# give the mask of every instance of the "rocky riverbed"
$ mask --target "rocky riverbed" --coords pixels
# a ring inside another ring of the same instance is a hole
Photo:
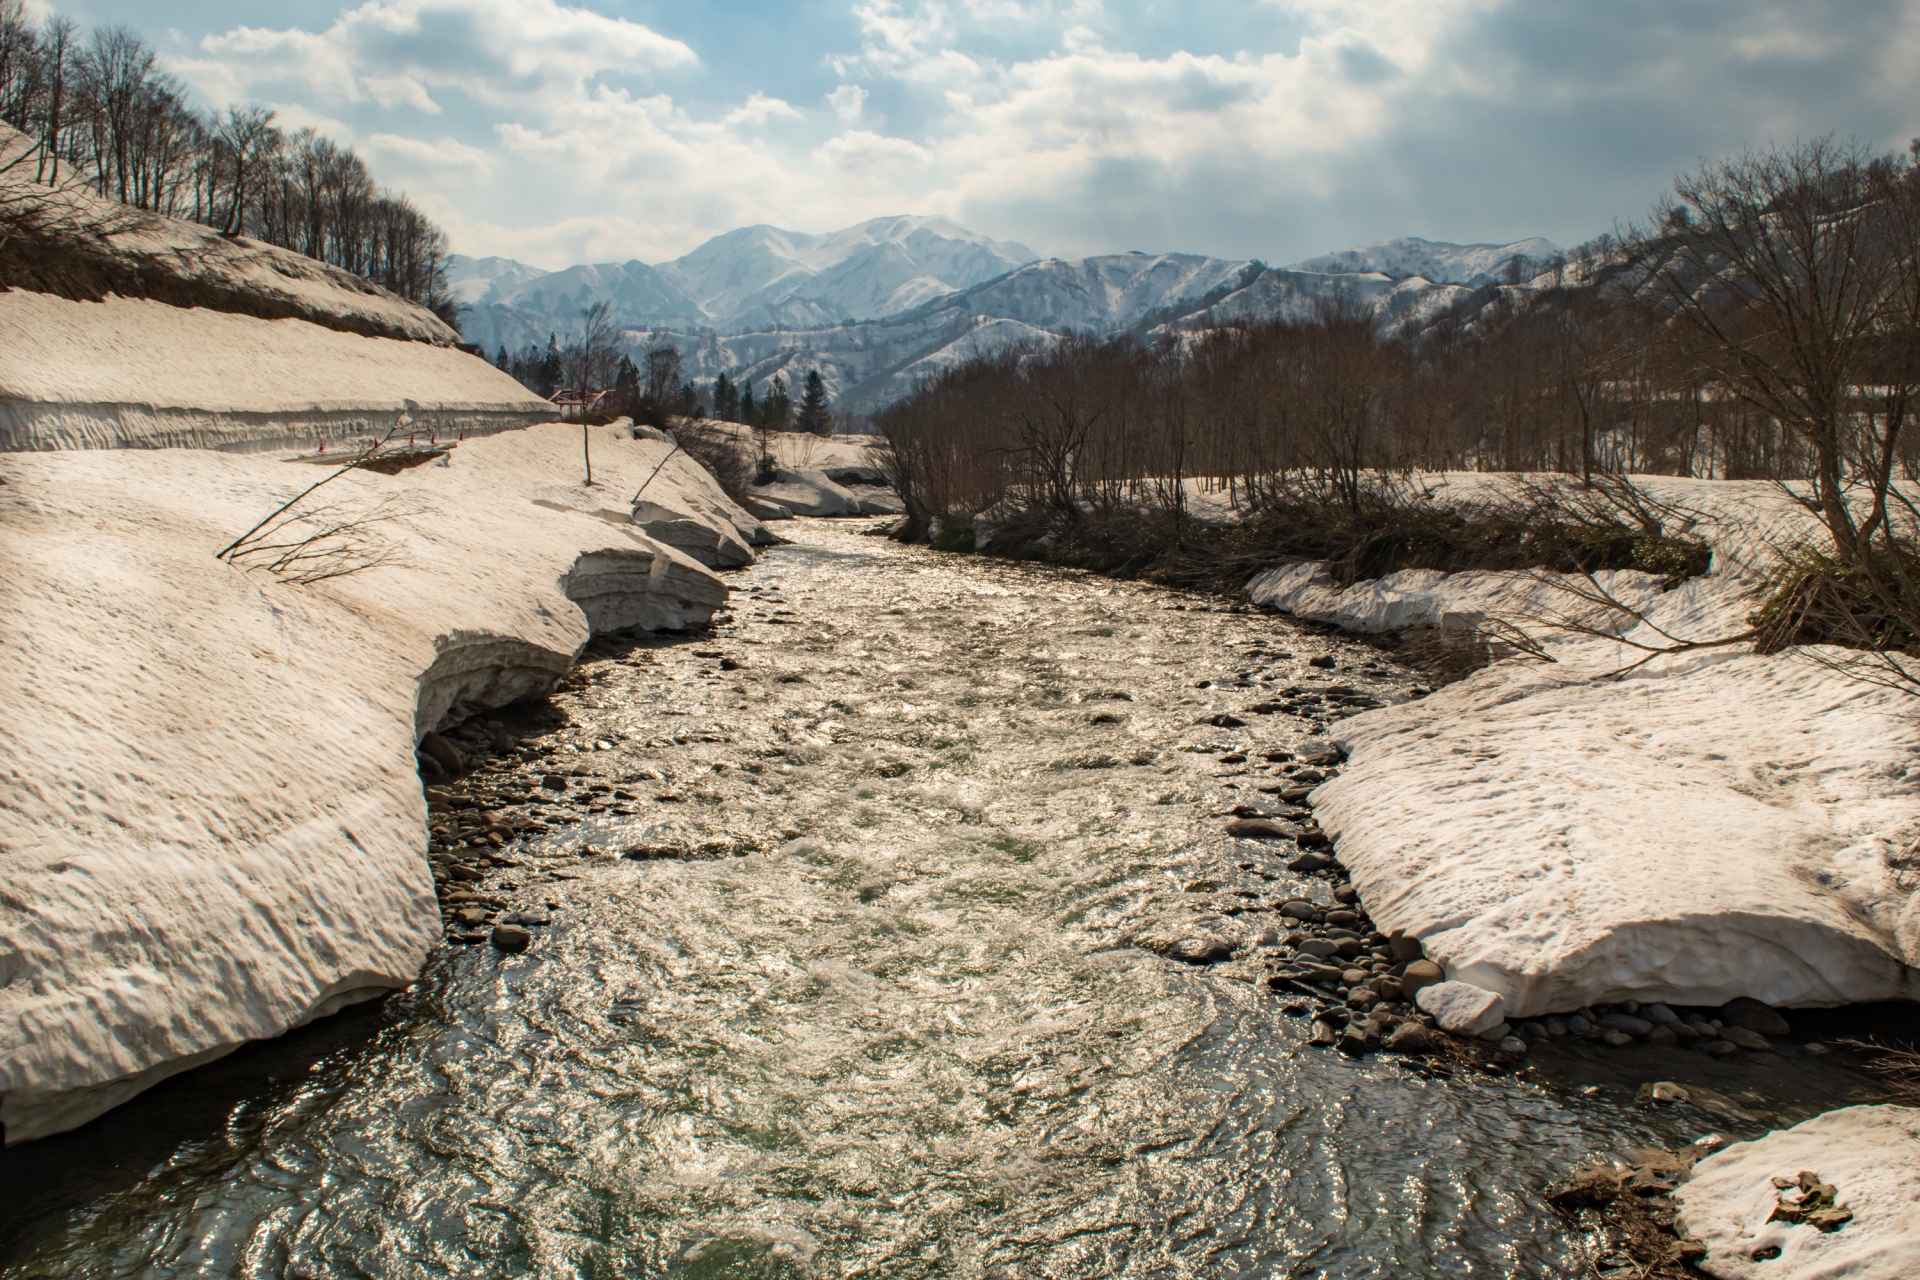
[[[1418,996],[1437,976],[1409,940],[1377,932],[1314,821],[1307,793],[1342,765],[1324,730],[1341,715],[1426,693],[1425,677],[1376,649],[1269,616],[1134,584],[894,545],[848,522],[799,521],[733,585],[732,610],[699,636],[601,637],[553,699],[482,718],[425,745],[430,848],[447,941],[412,990],[171,1081],[81,1130],[6,1151],[0,1173],[4,1274],[1059,1276],[1464,1274],[1565,1275],[1621,1263],[1605,1224],[1562,1217],[1542,1191],[1586,1160],[1638,1147],[1684,1149],[1711,1132],[1735,1140],[1878,1092],[1848,1053],[1809,1051],[1844,1015],[1807,1015],[1743,1048],[1722,1012],[1613,1007],[1441,1036]]]

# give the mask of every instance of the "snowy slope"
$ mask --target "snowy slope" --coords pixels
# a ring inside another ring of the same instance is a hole
[[[52,189],[32,182],[34,166],[7,163],[32,149],[31,139],[0,122],[0,203],[14,219],[28,214],[45,246],[31,251],[34,261],[50,260],[51,277],[47,283],[18,282],[29,288],[66,292],[77,277],[93,280],[124,296],[153,297],[169,303],[265,318],[295,318],[340,331],[450,346],[461,336],[434,314],[358,276],[285,249],[241,237],[225,236],[204,226],[140,211],[97,196],[84,183],[66,176]],[[0,242],[21,232],[10,230]]]
[[[1501,993],[1510,1012],[1528,1016],[1626,999],[1714,1007],[1742,994],[1776,1005],[1812,1006],[1920,997],[1920,898],[1891,863],[1920,831],[1920,786],[1911,767],[1920,745],[1909,697],[1792,654],[1757,656],[1738,645],[1663,657],[1613,679],[1644,651],[1563,628],[1554,614],[1587,607],[1530,574],[1408,572],[1340,590],[1317,565],[1272,569],[1248,585],[1257,603],[1361,631],[1477,626],[1494,617],[1541,638],[1552,663],[1505,659],[1420,701],[1367,713],[1340,723],[1333,735],[1352,755],[1341,776],[1315,792],[1316,811],[1380,927],[1416,935],[1450,976]],[[1609,585],[1647,621],[1616,613],[1606,625],[1629,640],[1657,646],[1738,634],[1755,604],[1762,531],[1807,535],[1807,513],[1769,484],[1640,477],[1639,485],[1692,520],[1715,551],[1713,573],[1664,594],[1646,575],[1620,574]],[[1453,475],[1422,478],[1440,504],[1487,499],[1512,477]]]
[[[1673,1195],[1682,1209],[1682,1233],[1703,1240],[1709,1251],[1699,1265],[1706,1274],[1726,1280],[1906,1280],[1920,1274],[1920,1109],[1891,1105],[1851,1106],[1817,1116],[1751,1142],[1737,1143],[1699,1162]],[[1801,1170],[1812,1171],[1835,1189],[1835,1205],[1854,1214],[1838,1231],[1824,1232],[1812,1224],[1770,1220],[1782,1194],[1773,1179],[1795,1179]]]
[[[663,275],[679,284],[716,322],[723,325],[802,324],[885,317],[1002,274],[1035,258],[1024,246],[990,240],[941,217],[895,216],[873,219],[831,234],[809,235],[763,225],[743,228],[715,237],[685,256],[660,265]]]
[[[1508,262],[1520,258],[1538,261],[1558,256],[1562,251],[1549,241],[1536,237],[1504,244],[1454,244],[1409,237],[1385,240],[1362,247],[1325,254],[1292,264],[1295,271],[1329,274],[1377,271],[1395,279],[1417,275],[1435,283],[1475,285],[1499,280]]]
[[[449,259],[447,281],[456,299],[469,306],[483,302],[495,302],[518,287],[549,273],[544,269],[499,256],[476,258],[454,253]]]
[[[70,448],[187,446],[251,450],[295,447],[385,433],[478,434],[551,419],[554,408],[484,361],[450,346],[345,333],[295,319],[264,320],[241,314],[114,297],[101,302],[76,302],[46,294],[14,290],[0,294],[0,451]]]
[[[10,1143],[75,1126],[181,1069],[413,979],[441,931],[426,854],[425,808],[413,746],[447,718],[548,689],[594,630],[696,626],[727,598],[722,580],[626,523],[629,497],[673,448],[663,439],[591,427],[597,488],[581,488],[581,426],[552,424],[465,442],[444,466],[342,475],[319,494],[339,513],[385,511],[374,533],[396,554],[381,566],[305,587],[217,560],[215,551],[326,471],[302,463],[185,449],[0,454],[0,666],[0,759],[0,882],[9,886],[0,913],[0,1117]],[[711,503],[667,466],[648,492],[678,510]]]

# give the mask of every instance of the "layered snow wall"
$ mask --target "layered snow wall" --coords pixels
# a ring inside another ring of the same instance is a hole
[[[304,462],[191,450],[0,453],[0,713],[0,1111],[9,1143],[73,1127],[181,1069],[411,980],[439,936],[414,743],[438,722],[550,687],[594,630],[701,625],[728,594],[719,578],[632,524],[630,498],[672,446],[619,428],[587,428],[597,486],[583,486],[583,428],[552,424],[460,444],[446,461],[387,476],[357,469],[329,482],[298,509],[327,506],[331,523],[374,518],[341,544],[360,571],[303,585],[215,559],[215,552],[329,470]],[[679,508],[706,503],[669,461],[647,493]]]
[[[1755,606],[1767,540],[1811,535],[1802,512],[1770,485],[1645,478],[1639,483],[1716,550],[1713,571],[1668,593],[1650,576],[1619,572],[1598,580],[1626,609],[1595,607],[1539,575],[1411,571],[1341,589],[1317,564],[1268,570],[1249,584],[1254,601],[1303,617],[1372,633],[1427,626],[1482,630],[1493,620],[1532,634],[1555,662],[1508,657],[1420,701],[1365,713],[1332,730],[1351,760],[1314,794],[1317,813],[1380,927],[1417,936],[1450,976],[1501,993],[1510,1012],[1523,1017],[1626,999],[1714,1006],[1741,995],[1795,1007],[1920,996],[1920,905],[1904,858],[1920,832],[1920,730],[1911,696],[1841,672],[1810,654],[1752,655],[1748,645],[1695,649],[1622,670],[1675,640],[1708,641],[1739,633]],[[1441,503],[1486,496],[1497,476],[1430,480]]]
[[[81,302],[17,289],[0,293],[0,452],[73,448],[184,447],[253,451],[352,447],[370,437],[445,441],[551,420],[555,409],[487,362],[451,346],[343,332],[295,319],[262,320],[253,316],[118,297]]]

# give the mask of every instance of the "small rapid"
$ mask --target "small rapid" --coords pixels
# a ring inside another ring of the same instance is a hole
[[[1200,932],[1245,943],[1289,896],[1326,899],[1331,886],[1223,833],[1226,814],[1280,774],[1262,755],[1324,746],[1323,720],[1282,714],[1211,724],[1282,688],[1338,681],[1352,705],[1406,700],[1423,677],[1368,646],[1149,586],[892,544],[844,523],[783,525],[794,541],[732,578],[734,612],[709,635],[597,641],[533,738],[542,749],[469,782],[548,829],[503,854],[471,899],[539,923],[524,954],[449,943],[411,989],[166,1084],[77,1133],[9,1150],[0,1169],[14,1215],[0,1235],[4,1276],[601,1277],[649,1276],[1128,1277],[1575,1275],[1605,1247],[1552,1212],[1539,1189],[1584,1158],[1638,1144],[1679,1146],[1712,1129],[1738,1138],[1871,1093],[1870,1080],[1837,1059],[1723,1061],[1652,1048],[1552,1045],[1521,1072],[1434,1078],[1407,1060],[1315,1049],[1249,960],[1194,966],[1161,955],[1165,942]],[[1740,1101],[1724,1115],[1635,1104],[1639,1083],[1686,1079]]]

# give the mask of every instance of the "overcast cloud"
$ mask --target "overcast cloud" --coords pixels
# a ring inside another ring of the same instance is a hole
[[[1698,156],[1833,131],[1900,149],[1920,128],[1911,70],[1920,64],[1920,0],[1285,0],[1124,4],[1084,0],[803,0],[786,4],[650,3],[645,0],[289,0],[89,0],[60,11],[140,29],[208,105],[260,100],[291,124],[316,124],[361,150],[384,182],[406,190],[447,228],[459,252],[508,255],[554,268],[583,260],[668,259],[722,230],[757,222],[819,232],[885,213],[936,213],[1046,253],[1184,250],[1281,262],[1397,234],[1466,241],[1542,235],[1570,245],[1638,212]]]

